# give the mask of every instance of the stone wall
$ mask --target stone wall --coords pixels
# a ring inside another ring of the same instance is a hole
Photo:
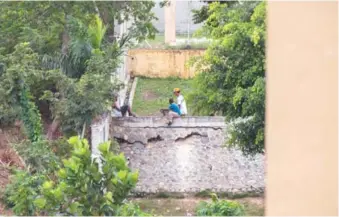
[[[113,137],[119,140],[121,150],[129,160],[130,166],[134,169],[139,169],[139,181],[135,191],[139,193],[176,192],[196,193],[205,190],[212,190],[217,192],[238,193],[258,191],[262,193],[264,186],[264,156],[258,155],[251,158],[243,156],[239,150],[224,147],[224,142],[225,132],[227,128],[222,117],[188,117],[174,120],[172,127],[166,126],[165,121],[159,117],[145,117],[143,118],[119,118],[112,121],[112,132]]]

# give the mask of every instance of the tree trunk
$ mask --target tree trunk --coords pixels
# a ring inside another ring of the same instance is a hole
[[[81,135],[81,139],[83,139],[85,135],[86,126],[86,122],[84,122],[82,131]]]
[[[114,2],[97,2],[97,4],[100,16],[103,21],[104,24],[107,28],[106,35],[109,42],[113,42],[114,38],[114,16],[110,16],[109,11],[109,7],[111,6],[106,4],[114,4]]]
[[[52,123],[48,128],[47,136],[48,140],[53,140],[57,138],[59,136],[57,135],[56,134],[56,133],[60,125],[60,120],[59,122],[58,118],[54,118]]]
[[[65,29],[62,34],[62,46],[61,50],[62,54],[66,55],[68,51],[68,46],[70,39],[70,38],[66,29],[66,26]]]
[[[70,39],[70,37],[67,30],[67,13],[65,13],[64,18],[65,19],[64,30],[62,34],[62,49],[61,47],[62,54],[66,55],[68,51],[68,47]]]

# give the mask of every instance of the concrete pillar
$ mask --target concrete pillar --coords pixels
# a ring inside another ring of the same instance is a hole
[[[165,13],[165,42],[166,44],[175,45],[176,41],[176,0],[169,0],[169,5],[168,5],[164,7]]]
[[[110,139],[110,134],[109,136],[110,131],[109,126],[110,128],[110,122],[111,118],[109,113],[105,118],[105,126],[104,128],[105,132],[104,137],[104,141],[109,141]]]
[[[102,165],[99,157],[100,157],[100,152],[98,148],[99,145],[105,141],[104,134],[105,134],[104,130],[105,132],[104,126],[102,122],[99,122],[99,123],[91,125],[91,150],[92,156],[91,154],[92,159],[97,159],[97,160],[99,164],[99,168],[101,168]]]
[[[337,216],[338,212],[338,2],[334,1],[302,2],[284,1],[268,1],[268,22],[267,65],[266,133],[267,175],[266,186],[266,216]]]
[[[117,78],[126,86],[121,90],[120,90],[118,94],[119,96],[119,104],[122,105],[124,104],[125,96],[126,98],[127,85],[130,78],[130,77],[127,70],[127,63],[128,57],[126,56],[127,52],[128,51],[124,50],[122,55],[120,56],[121,60],[121,62],[119,66],[116,70],[116,74]],[[125,21],[119,25],[119,34],[120,38],[126,33],[128,32],[128,29],[131,24],[131,22],[129,21]],[[113,81],[113,76],[111,80]]]

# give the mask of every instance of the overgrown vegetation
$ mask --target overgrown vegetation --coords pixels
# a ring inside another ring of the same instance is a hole
[[[5,197],[8,206],[11,206],[16,215],[84,215],[88,216],[103,215],[148,215],[132,204],[126,204],[125,199],[132,188],[134,188],[138,178],[138,172],[131,172],[126,163],[126,159],[122,154],[118,155],[113,154],[110,150],[110,142],[103,143],[99,147],[101,157],[92,160],[91,154],[87,140],[79,140],[78,137],[72,137],[67,141],[71,146],[71,156],[67,159],[55,155],[54,158],[48,158],[50,162],[54,159],[55,167],[47,166],[48,170],[41,165],[33,165],[37,172],[25,171],[18,171],[14,177],[13,182],[6,188]],[[102,166],[100,169],[99,162],[100,161]]]
[[[235,201],[221,200],[219,200],[215,194],[213,195],[212,196],[212,202],[208,203],[210,202],[203,201],[198,204],[196,211],[196,215],[199,216],[244,216],[245,212],[244,207],[239,203]]]
[[[114,73],[119,64],[123,49],[137,41],[141,41],[147,38],[153,38],[156,31],[152,23],[156,18],[151,10],[155,3],[151,1],[123,2],[23,2],[0,2],[0,46],[1,50],[0,59],[0,102],[1,106],[0,125],[11,124],[17,119],[27,120],[33,111],[33,103],[37,106],[39,113],[43,112],[44,121],[53,121],[52,132],[60,127],[66,135],[83,135],[93,118],[107,111],[111,104],[113,92],[118,91],[122,86],[117,80]],[[134,21],[128,32],[119,38],[114,35],[117,24],[132,20]],[[29,132],[31,139],[36,136]],[[23,101],[23,96],[30,99]],[[25,106],[32,107],[29,111]],[[27,130],[32,130],[30,126]]]
[[[198,207],[203,201],[208,204],[212,203],[211,202],[209,194],[209,198],[189,197],[178,199],[180,198],[162,198],[164,199],[158,198],[137,198],[133,199],[133,203],[138,204],[141,208],[147,212],[152,212],[156,215],[165,216],[199,216],[196,212]],[[233,201],[237,203],[242,205],[244,210],[244,216],[264,216],[264,198],[245,198],[243,199],[233,199],[227,201]]]
[[[5,1],[0,3],[0,21],[1,25],[0,38],[0,47],[5,47],[5,53],[11,53],[15,45],[21,42],[30,42],[35,52],[53,54],[56,52],[67,51],[70,39],[73,40],[69,34],[72,29],[69,24],[72,18],[79,20],[87,26],[93,21],[93,17],[97,15],[103,20],[103,24],[107,27],[107,32],[104,37],[106,42],[112,42],[116,40],[115,33],[120,24],[126,21],[133,21],[130,31],[126,39],[133,39],[140,41],[146,38],[153,38],[156,31],[151,22],[157,18],[151,10],[156,3],[152,1],[109,1],[111,2],[97,1],[82,2],[72,1],[57,1],[35,2],[22,1],[14,2]]]
[[[232,123],[230,130],[228,145],[239,147],[246,154],[264,153],[265,95],[265,50],[266,28],[265,20],[266,12],[265,2],[243,2],[240,4],[222,4],[218,2],[214,2],[208,5],[207,19],[202,29],[197,33],[213,40],[213,41],[202,58],[195,58],[192,62],[197,68],[200,73],[194,80],[193,86],[195,91],[190,97],[190,101],[194,101],[194,113],[201,114],[219,113],[225,116],[228,122]]]
[[[263,196],[263,193],[252,191],[254,192],[243,192],[239,193],[225,192],[217,192],[213,193],[215,194],[220,198],[237,199],[255,197],[259,197]],[[209,198],[213,191],[212,191],[208,189],[201,191],[197,193],[194,195],[195,197],[204,198]]]

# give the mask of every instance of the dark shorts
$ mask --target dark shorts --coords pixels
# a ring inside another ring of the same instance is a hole
[[[120,111],[121,109],[121,113],[123,117],[125,116],[128,110],[128,105],[123,105],[125,106],[121,106]]]

